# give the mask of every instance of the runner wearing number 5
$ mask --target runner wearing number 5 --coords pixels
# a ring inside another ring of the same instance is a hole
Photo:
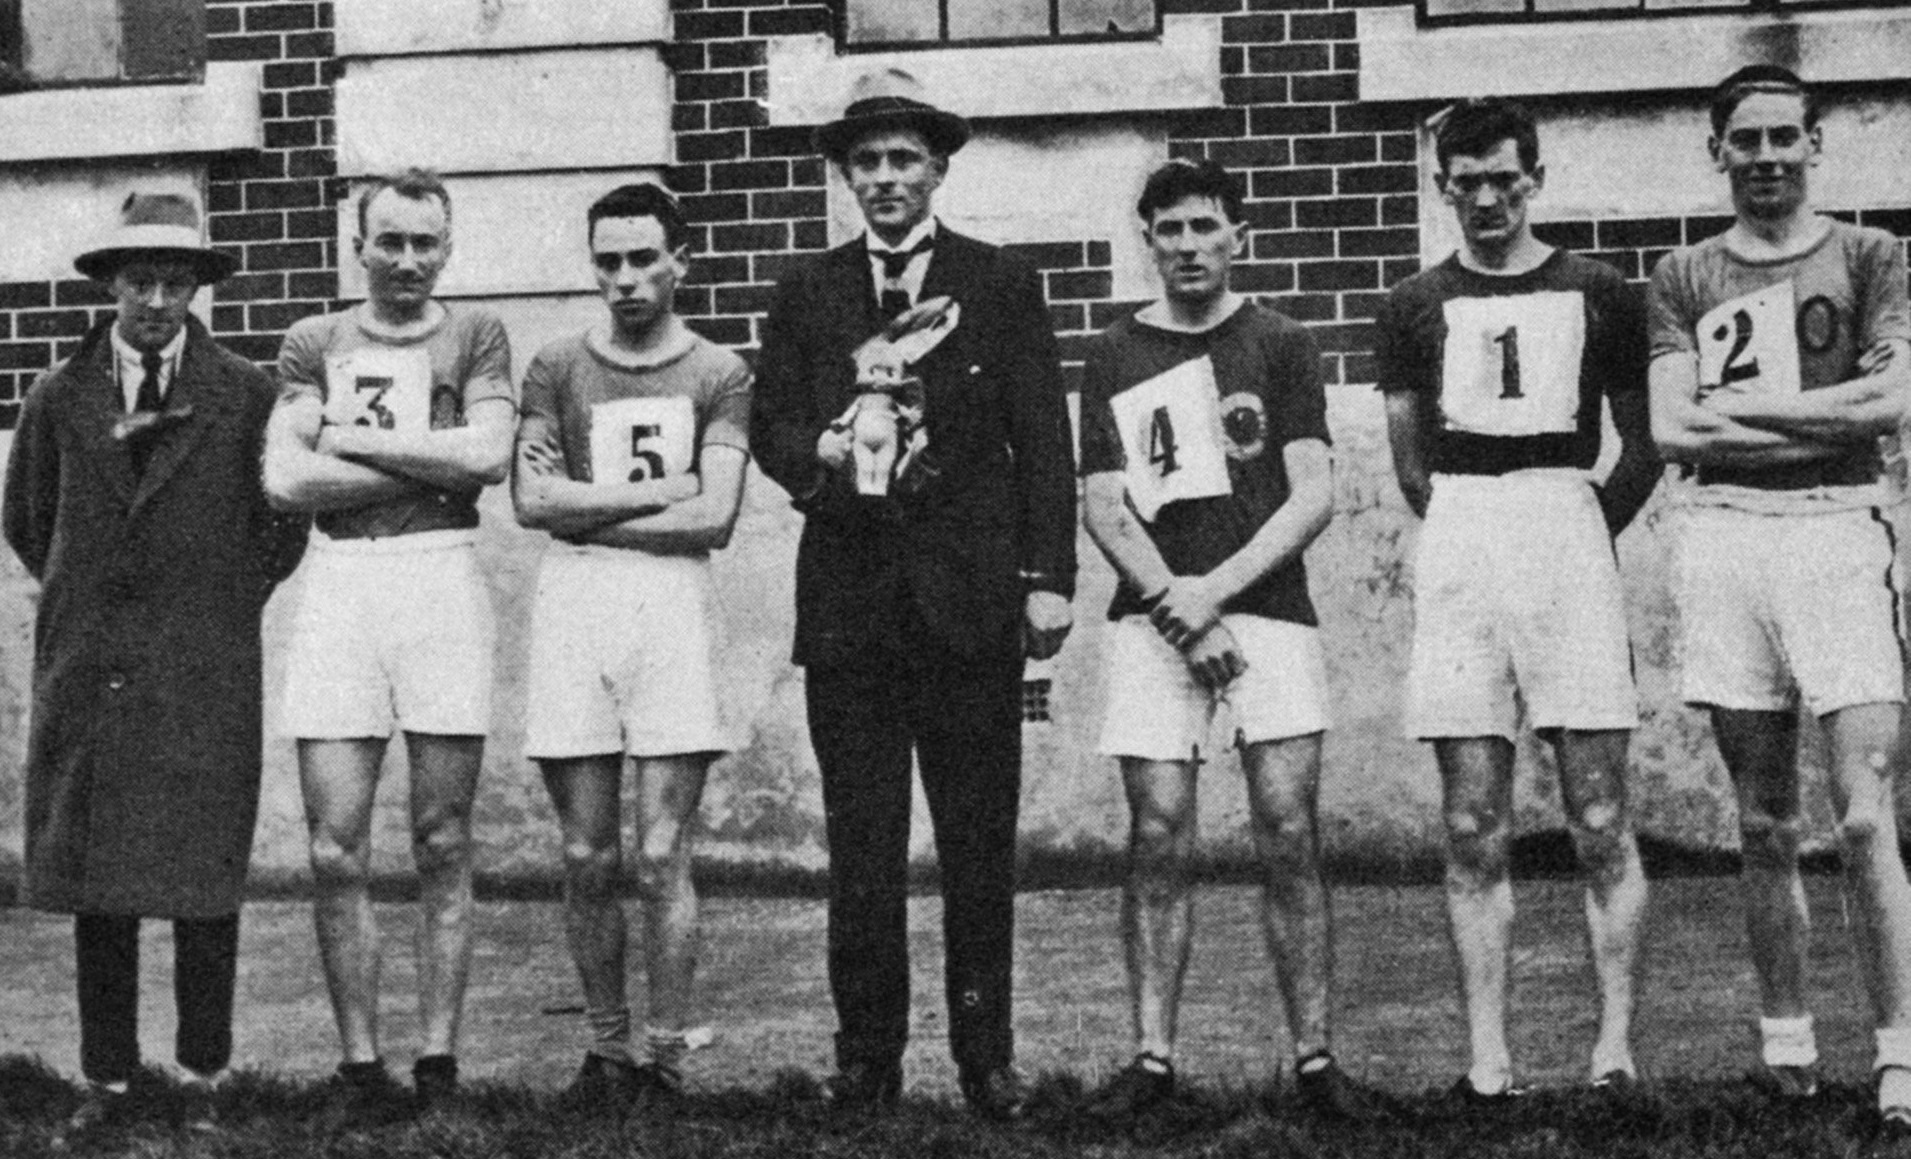
[[[1316,803],[1328,696],[1324,664],[1301,556],[1332,515],[1332,481],[1318,349],[1304,327],[1229,290],[1231,264],[1246,243],[1239,184],[1219,165],[1174,162],[1153,173],[1137,205],[1163,287],[1163,298],[1111,326],[1090,346],[1084,371],[1082,454],[1087,528],[1122,579],[1109,612],[1108,697],[1099,748],[1118,759],[1132,815],[1129,876],[1121,908],[1137,1053],[1090,1104],[1097,1117],[1122,1122],[1172,1094],[1176,1009],[1191,947],[1197,775],[1217,704],[1227,703],[1247,782],[1255,844],[1264,866],[1263,928],[1297,1057],[1297,1088],[1304,1101],[1329,1116],[1365,1120],[1378,1117],[1376,1100],[1335,1065],[1330,1034],[1331,924],[1319,859]]]
[[[687,229],[675,199],[655,185],[617,187],[590,207],[586,221],[592,263],[609,313],[605,323],[541,349],[525,375],[513,494],[518,521],[558,539],[544,557],[533,611],[526,751],[539,765],[562,826],[567,934],[584,992],[591,1041],[572,1092],[587,1105],[673,1095],[681,1088],[696,951],[697,898],[691,876],[694,827],[709,763],[736,743],[723,709],[715,655],[717,612],[709,576],[709,553],[727,544],[739,510],[746,466],[751,374],[740,358],[694,334],[673,312],[674,292],[688,269]],[[625,997],[625,922],[618,895],[621,864],[620,792],[626,765],[632,768],[639,805],[636,885],[642,901],[648,981],[645,1060],[639,1064],[631,1052],[631,1012]]]
[[[427,1106],[455,1091],[457,1035],[470,953],[471,808],[490,719],[493,609],[475,557],[478,494],[507,474],[515,415],[507,333],[487,310],[441,304],[431,294],[451,251],[449,194],[435,176],[415,170],[373,182],[359,197],[355,251],[366,273],[367,301],[353,309],[300,321],[287,334],[280,353],[281,396],[267,430],[263,477],[268,495],[283,508],[316,513],[317,533],[305,561],[288,656],[282,716],[284,730],[295,738],[310,833],[317,934],[341,1041],[340,1105],[374,1114],[390,1087],[378,1040],[379,939],[369,895],[373,798],[393,726],[405,732],[410,768],[411,835],[421,894],[418,978],[423,1049],[412,1070],[419,1102]]]
[[[1800,829],[1796,728],[1798,700],[1826,725],[1851,919],[1876,1017],[1878,1106],[1893,1134],[1911,1137],[1911,890],[1898,849],[1892,779],[1904,692],[1894,541],[1881,512],[1879,437],[1896,433],[1911,375],[1911,323],[1903,250],[1892,235],[1819,216],[1809,206],[1807,177],[1822,155],[1816,101],[1797,76],[1780,67],[1752,65],[1725,79],[1712,98],[1710,156],[1728,179],[1737,220],[1726,232],[1666,256],[1653,273],[1650,301],[1653,430],[1662,451],[1694,472],[1681,519],[1678,579],[1686,701],[1708,707],[1717,742],[1737,789],[1744,857],[1743,882],[1753,960],[1760,979],[1764,1073],[1778,1094],[1803,1098],[1816,1092],[1816,1047],[1803,989],[1809,929],[1797,858]]]
[[[1534,122],[1524,110],[1503,101],[1477,101],[1451,108],[1436,131],[1437,181],[1464,240],[1456,254],[1394,286],[1378,318],[1378,364],[1397,479],[1410,507],[1425,519],[1414,565],[1415,626],[1406,695],[1407,731],[1432,744],[1442,781],[1448,907],[1470,1037],[1471,1067],[1452,1089],[1460,1105],[1491,1106],[1517,1094],[1505,1029],[1514,896],[1508,874],[1515,748],[1520,712],[1557,755],[1566,815],[1586,882],[1587,917],[1602,1010],[1589,1073],[1595,1087],[1622,1086],[1637,1077],[1629,1041],[1637,944],[1647,887],[1629,823],[1625,777],[1636,704],[1623,602],[1612,540],[1642,507],[1661,473],[1648,426],[1644,324],[1637,298],[1611,268],[1540,243],[1527,214],[1545,179]],[[1605,402],[1621,442],[1618,457],[1602,486],[1594,481]]]

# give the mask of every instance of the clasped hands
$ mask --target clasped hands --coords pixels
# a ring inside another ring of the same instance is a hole
[[[1223,599],[1202,576],[1177,576],[1164,588],[1145,602],[1149,605],[1148,618],[1157,632],[1180,651],[1197,683],[1209,691],[1220,691],[1249,667],[1234,636],[1220,619]]]

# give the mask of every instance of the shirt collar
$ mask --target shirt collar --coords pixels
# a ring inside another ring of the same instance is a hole
[[[935,236],[938,229],[937,217],[931,215],[923,220],[907,234],[898,245],[890,246],[879,238],[872,232],[866,232],[865,237],[867,249],[873,254],[888,252],[902,252],[910,249],[926,238]]]
[[[117,357],[122,365],[136,372],[143,366],[144,353],[125,340],[115,322],[110,328],[111,341]],[[158,352],[163,365],[162,376],[169,375],[175,370],[186,339],[186,327],[182,326],[176,335]]]

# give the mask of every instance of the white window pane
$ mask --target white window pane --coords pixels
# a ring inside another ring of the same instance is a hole
[[[116,79],[120,73],[120,16],[118,0],[20,0],[23,68],[37,80],[58,82]]]
[[[1152,31],[1155,27],[1154,0],[1059,0],[1060,32],[1064,35],[1080,35],[1115,32],[1131,33]]]
[[[954,40],[1036,37],[1050,35],[1048,0],[949,0],[950,37]]]
[[[939,24],[936,0],[850,0],[847,9],[847,41],[853,43],[935,40],[939,38]]]

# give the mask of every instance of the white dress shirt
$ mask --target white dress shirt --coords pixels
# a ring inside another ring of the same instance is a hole
[[[144,378],[143,353],[125,340],[120,333],[118,325],[111,327],[111,339],[115,354],[115,368],[126,411],[130,413],[136,410],[139,387]],[[159,391],[162,401],[167,397],[185,344],[186,332],[183,328],[160,350]]]

